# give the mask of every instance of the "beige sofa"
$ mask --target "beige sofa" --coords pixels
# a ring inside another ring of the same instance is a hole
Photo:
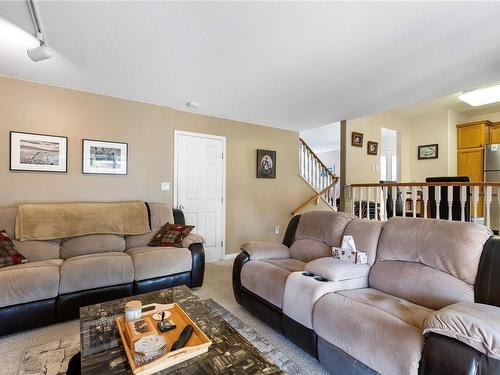
[[[59,321],[78,317],[78,310],[81,306],[163,288],[184,284],[193,287],[201,286],[203,281],[204,265],[204,255],[202,242],[198,236],[189,236],[183,241],[184,248],[147,247],[148,243],[159,229],[166,223],[184,223],[183,211],[175,210],[165,204],[147,203],[151,232],[139,235],[125,236],[110,234],[99,234],[48,241],[13,241],[17,249],[28,259],[29,263],[0,268],[0,335]],[[1,208],[0,213],[0,229],[4,229],[13,239],[16,214],[16,208]]]
[[[308,213],[292,218],[282,245],[250,241],[241,246],[242,253],[236,258],[233,270],[233,289],[238,302],[319,360],[333,374],[404,374],[473,373],[495,373],[500,370],[499,352],[500,326],[491,329],[500,318],[500,279],[496,270],[500,269],[500,238],[482,225],[431,219],[393,218],[385,223],[358,219],[348,214],[322,211]],[[343,235],[352,235],[358,249],[368,252],[368,265],[358,265],[331,258],[332,246],[340,246]]]

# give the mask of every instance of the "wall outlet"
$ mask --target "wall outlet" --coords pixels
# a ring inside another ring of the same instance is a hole
[[[168,182],[162,182],[161,185],[161,191],[170,191],[170,183]]]
[[[276,235],[279,235],[280,231],[280,226],[278,225],[276,226],[275,227],[274,231]]]

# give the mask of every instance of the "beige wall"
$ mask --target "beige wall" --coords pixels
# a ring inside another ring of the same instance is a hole
[[[465,122],[471,122],[484,120],[488,120],[493,122],[497,122],[500,121],[500,112],[494,112],[485,114],[481,115],[478,115],[467,117],[467,121]]]
[[[375,183],[379,181],[380,173],[379,167],[380,159],[380,151],[377,156],[367,154],[367,141],[373,141],[378,142],[380,148],[381,128],[386,128],[398,131],[401,144],[401,181],[408,181],[409,176],[410,161],[408,152],[410,143],[410,127],[409,120],[405,117],[393,112],[387,112],[347,121],[347,136],[346,161],[346,184],[359,183]],[[360,132],[364,134],[363,146],[362,148],[351,146],[351,132]]]
[[[0,206],[10,206],[23,202],[106,201],[137,199],[172,203],[172,192],[160,192],[161,181],[170,181],[173,185],[173,137],[174,129],[227,136],[227,162],[226,253],[236,252],[241,242],[251,239],[280,241],[291,216],[289,212],[312,195],[312,189],[297,176],[298,133],[173,110],[168,108],[0,77],[0,175],[1,187]],[[69,154],[68,173],[64,174],[9,171],[9,134],[11,130],[66,136],[69,138]],[[127,176],[105,176],[85,175],[81,173],[82,138],[129,142],[129,172]],[[255,174],[256,151],[257,147],[277,150],[277,176],[276,180],[256,179]],[[275,225],[280,225],[281,233],[276,237],[274,230]]]

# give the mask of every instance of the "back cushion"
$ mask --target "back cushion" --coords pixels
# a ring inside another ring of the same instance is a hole
[[[89,235],[65,239],[61,242],[61,258],[66,259],[77,256],[107,252],[123,252],[125,249],[125,240],[123,236],[112,234],[92,234],[94,235]]]
[[[174,223],[173,211],[171,206],[167,204],[161,203],[148,203],[150,210],[151,231],[145,234],[125,236],[126,244],[126,248],[145,247],[150,241],[162,226],[163,226],[167,223]]]
[[[344,235],[350,235],[353,237],[357,250],[367,252],[368,258],[368,264],[372,266],[375,261],[378,243],[384,222],[357,219],[357,218],[348,223],[344,231]]]
[[[11,208],[0,208],[0,230],[4,229],[11,238],[13,238],[13,242],[17,250],[31,262],[53,259],[58,259],[60,255],[60,240],[40,241],[24,241],[22,242],[14,240],[15,236],[15,222],[17,211],[17,207]]]
[[[474,298],[473,290],[478,267],[484,244],[492,234],[491,230],[481,225],[451,221],[431,219],[391,218],[383,227],[378,246],[376,262],[372,268],[369,277],[369,286],[379,290],[430,308],[439,309],[451,303],[466,301],[472,302]]]
[[[295,235],[295,240],[290,249],[290,254],[292,258],[307,262],[319,258],[331,255],[331,246],[340,246],[342,241],[344,231],[346,226],[355,216],[343,212],[323,211],[311,211],[301,215]]]

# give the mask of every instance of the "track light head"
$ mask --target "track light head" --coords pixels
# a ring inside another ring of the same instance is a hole
[[[48,59],[52,57],[54,53],[52,49],[53,48],[51,48],[45,44],[41,44],[40,46],[26,50],[28,55],[33,61],[37,62],[42,61]]]

